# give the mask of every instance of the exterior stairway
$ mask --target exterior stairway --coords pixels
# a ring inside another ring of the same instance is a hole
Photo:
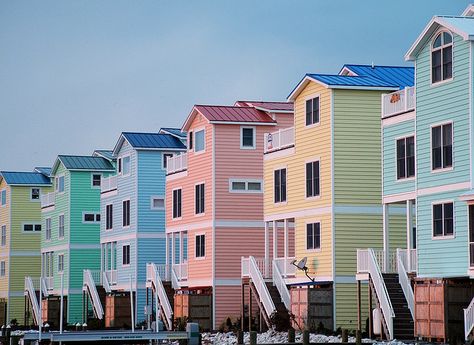
[[[399,282],[399,276],[395,273],[382,273],[383,278],[395,315],[393,322],[394,339],[414,339],[414,324],[408,304],[401,286]]]
[[[169,303],[170,303],[172,311],[173,309],[174,311],[174,296],[175,292],[170,281],[163,281],[162,283],[167,295]]]
[[[266,285],[275,306],[276,311],[273,316],[271,322],[277,329],[277,330],[281,329],[283,330],[287,329],[291,326],[291,322],[289,313],[282,300],[279,292],[276,286],[271,282],[265,282]]]

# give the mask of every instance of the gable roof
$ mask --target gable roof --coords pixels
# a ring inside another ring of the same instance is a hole
[[[389,66],[371,65],[349,64],[345,64],[341,69],[339,75],[349,71],[354,76],[369,76],[381,79],[397,86],[402,89],[408,86],[410,87],[414,85],[414,67],[406,66]]]
[[[34,171],[42,174],[46,176],[46,177],[50,177],[51,176],[52,168],[50,167],[36,167],[35,166]]]
[[[64,165],[66,169],[71,170],[96,171],[113,171],[115,170],[113,166],[110,161],[102,157],[92,156],[68,155],[59,155],[56,160],[53,166],[52,172],[54,173],[57,169],[60,162]]]
[[[264,125],[275,125],[276,123],[269,114],[254,107],[240,106],[230,106],[208,105],[195,105],[185,122],[182,128],[183,130],[187,130],[192,121],[197,114],[198,113],[205,117],[210,123],[217,124],[241,124]]]
[[[186,146],[176,137],[170,134],[160,133],[149,133],[127,132],[122,132],[120,137],[113,151],[114,155],[117,155],[125,139],[134,149],[151,150],[186,150]]]
[[[268,112],[274,112],[293,113],[294,109],[293,102],[288,102],[268,101],[238,101],[234,104],[237,106],[247,106],[254,107],[261,110]]]
[[[187,134],[186,132],[182,132],[181,129],[177,128],[162,127],[159,132],[160,133],[165,134],[169,134],[173,136],[177,137],[180,139],[185,139],[187,138]]]
[[[473,16],[474,14],[474,4],[469,4],[463,12],[461,16]]]
[[[430,39],[435,32],[441,27],[448,29],[453,32],[462,37],[465,41],[469,40],[470,41],[474,40],[474,17],[468,16],[436,16],[433,17],[405,55],[405,60],[415,60],[417,55]]]
[[[115,161],[116,158],[113,155],[113,151],[111,150],[96,150],[93,152],[93,156],[97,156],[102,157],[106,159],[111,161]]]
[[[23,185],[34,186],[47,185],[51,185],[51,180],[43,174],[38,172],[20,172],[4,171],[0,171],[0,174],[7,184],[12,185]]]

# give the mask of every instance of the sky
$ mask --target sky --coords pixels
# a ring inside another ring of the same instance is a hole
[[[19,170],[30,171],[36,166],[51,166],[58,154],[90,154],[96,149],[112,149],[122,131],[156,132],[162,127],[181,127],[194,104],[232,104],[237,100],[284,100],[305,73],[337,73],[344,63],[392,65],[411,65],[404,61],[404,55],[429,21],[435,14],[460,15],[469,2],[454,0],[314,0],[310,1],[288,0],[229,1],[97,0],[40,1],[0,0],[0,170]]]

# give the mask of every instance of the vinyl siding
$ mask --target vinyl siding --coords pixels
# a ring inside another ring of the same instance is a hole
[[[338,283],[335,285],[336,301],[336,328],[348,329],[350,331],[355,331],[358,325],[357,304],[357,287],[356,283]],[[368,284],[361,284],[361,308],[362,330],[365,330],[366,325],[366,321],[368,317]],[[376,308],[376,300],[373,298],[373,308]]]
[[[212,280],[212,264],[213,260],[212,255],[212,247],[214,243],[214,240],[212,236],[212,228],[204,228],[197,230],[192,230],[188,231],[188,235],[187,239],[188,243],[188,281],[190,287],[197,286],[204,286],[200,283],[193,283],[193,280]],[[205,234],[205,257],[195,258],[195,239],[196,235],[200,235]]]
[[[8,256],[11,238],[10,234],[11,230],[10,211],[10,197],[11,191],[10,187],[6,184],[4,179],[1,179],[0,184],[0,190],[6,189],[6,197],[7,201],[5,206],[0,206],[0,226],[5,225],[7,230],[7,239],[6,246],[2,247],[0,254],[0,260],[5,262],[5,269],[6,267],[5,277],[0,277],[0,296],[5,299],[8,295],[9,289],[8,285],[9,278],[9,260]]]
[[[241,311],[241,285],[235,286],[216,286],[214,290],[216,304],[215,308],[216,312],[214,324],[218,327],[225,322],[229,316],[233,321],[240,317]],[[248,292],[245,297],[248,302]],[[254,316],[257,315],[254,311]]]

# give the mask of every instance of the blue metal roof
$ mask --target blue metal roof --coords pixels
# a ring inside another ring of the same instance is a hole
[[[113,155],[113,151],[111,150],[96,150],[94,151],[94,155],[96,155],[101,156],[109,160],[115,160],[115,157]]]
[[[319,81],[329,86],[337,86],[360,87],[371,87],[378,88],[376,87],[387,88],[398,88],[398,85],[392,82],[387,81],[371,76],[347,76],[337,75],[315,74],[307,74],[307,76],[311,78]]]
[[[43,174],[38,172],[17,172],[1,171],[0,174],[5,180],[7,184],[14,185],[31,185],[35,186],[40,185],[50,185],[51,183],[50,179]]]
[[[122,134],[125,139],[129,142],[131,146],[137,149],[186,149],[186,147],[179,139],[174,136],[170,134],[158,133],[141,133],[123,132]]]
[[[44,175],[48,177],[52,176],[51,175],[52,169],[51,167],[35,167],[34,170],[35,171]]]
[[[380,79],[393,85],[397,85],[401,89],[410,86],[410,87],[414,85],[414,67],[392,66],[378,66],[350,64],[345,64],[342,69],[346,68],[354,73],[358,76],[368,76]]]
[[[65,155],[59,155],[58,158],[68,170],[90,170],[94,171],[101,170],[114,170],[114,168],[110,161],[106,159],[101,157],[87,156]]]
[[[176,128],[163,127],[160,129],[160,133],[167,133],[180,138],[181,139],[186,139],[187,137],[187,133],[182,131],[180,130],[182,129]]]

